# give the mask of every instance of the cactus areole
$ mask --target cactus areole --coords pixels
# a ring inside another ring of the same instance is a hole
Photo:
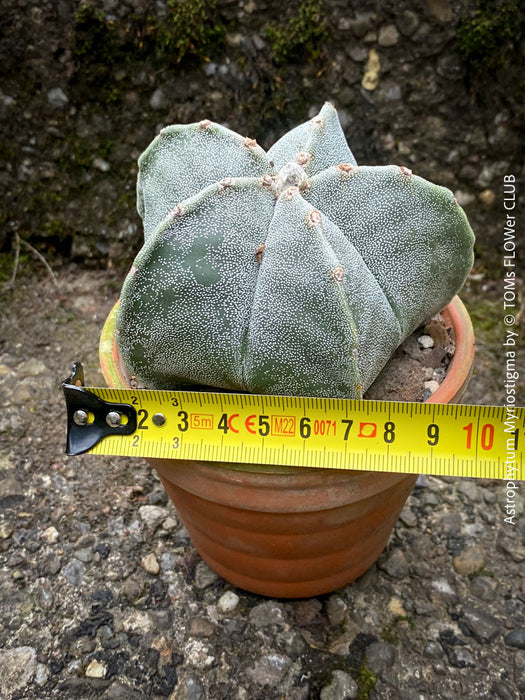
[[[252,393],[361,398],[400,343],[420,324],[445,307],[462,286],[473,262],[473,234],[465,215],[449,190],[431,183],[398,166],[372,167],[358,166],[348,146],[333,105],[325,104],[318,116],[286,133],[267,153],[255,142],[211,121],[165,127],[139,159],[138,209],[143,220],[145,241],[124,283],[117,320],[117,344],[127,371],[142,386],[155,389],[211,387]]]

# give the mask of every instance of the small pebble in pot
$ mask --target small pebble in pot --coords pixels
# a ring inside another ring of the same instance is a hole
[[[439,388],[439,384],[440,383],[435,380],[430,380],[424,382],[425,393],[426,392],[428,391],[431,395]]]
[[[434,347],[434,341],[431,336],[427,335],[422,335],[417,338],[417,339],[420,346],[425,349],[429,349]]]

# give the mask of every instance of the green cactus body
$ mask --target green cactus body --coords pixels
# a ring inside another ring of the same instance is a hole
[[[419,324],[442,309],[460,289],[472,265],[474,238],[466,217],[449,190],[430,183],[397,166],[358,168],[348,147],[334,108],[327,103],[316,118],[290,131],[266,153],[254,142],[211,122],[165,128],[139,160],[138,208],[144,222],[145,241],[123,286],[117,321],[117,343],[126,367],[142,386],[166,389],[203,386],[258,393],[359,398],[376,377],[396,348]]]

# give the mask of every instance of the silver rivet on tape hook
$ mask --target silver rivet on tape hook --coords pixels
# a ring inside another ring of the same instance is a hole
[[[121,416],[121,414],[115,411],[111,411],[107,414],[106,418],[106,422],[110,427],[115,428],[120,426],[122,421]]]
[[[81,426],[87,425],[88,421],[88,413],[84,410],[80,409],[75,411],[73,415],[73,419],[75,424]]]

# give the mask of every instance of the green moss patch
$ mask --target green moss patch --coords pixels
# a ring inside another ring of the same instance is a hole
[[[274,61],[278,66],[288,62],[301,61],[312,62],[317,60],[322,52],[328,36],[328,29],[324,17],[322,0],[303,0],[297,9],[297,13],[292,16],[285,25],[269,24],[266,34],[271,47]]]

